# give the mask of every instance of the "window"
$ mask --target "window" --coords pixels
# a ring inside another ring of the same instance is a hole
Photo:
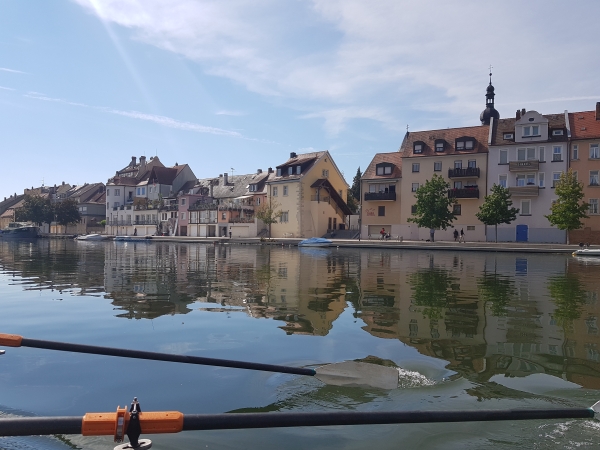
[[[384,168],[384,172],[387,176],[388,175],[392,173],[392,166],[385,166]]]
[[[277,197],[278,195],[278,189],[277,187],[273,187],[272,190],[272,195],[273,197]]]
[[[553,149],[553,157],[552,161],[562,161],[562,146],[554,146]]]
[[[282,174],[282,170],[281,168],[277,168],[277,175],[279,178]]]
[[[378,216],[385,216],[385,206],[378,206]]]
[[[186,200],[187,199],[183,198],[181,200],[181,205],[185,205],[186,204]]]
[[[474,142],[471,140],[467,140],[465,143],[465,148],[468,150],[470,150],[474,148]]]
[[[590,171],[590,183],[589,181],[590,186],[597,186],[600,184],[599,181],[599,171]]]
[[[461,205],[459,204],[454,204],[453,207],[453,211],[452,211],[454,215],[461,215]]]
[[[458,161],[454,161],[454,168],[457,169],[461,169],[462,167],[462,161],[460,160],[456,160]]]
[[[288,186],[283,186],[283,196],[287,196],[288,194]]]
[[[530,186],[536,184],[535,181],[535,173],[531,173],[526,175],[526,185]]]
[[[557,183],[559,182],[560,178],[562,172],[553,172],[553,180],[552,187],[555,188]]]
[[[544,188],[545,186],[545,173],[543,172],[539,172],[538,175],[538,185],[540,188]]]
[[[499,175],[499,185],[505,188],[507,188],[507,175],[503,174],[505,175]]]
[[[475,168],[477,167],[476,162],[476,160],[469,160],[468,163],[468,168]]]
[[[392,171],[393,166],[389,164],[384,164],[386,165],[378,165],[376,168],[376,174],[379,175],[389,175],[393,172]]]
[[[120,196],[120,189],[115,189],[115,191],[114,195],[116,196]]]
[[[531,215],[531,201],[529,200],[522,200],[521,202],[520,215]]]
[[[588,210],[588,214],[598,214],[598,199],[588,199],[589,208]]]
[[[284,211],[286,212],[282,212],[280,218],[280,223],[288,223],[289,219],[289,211]]]
[[[513,133],[504,133],[503,136],[504,139],[513,139],[514,137]]]
[[[161,219],[162,221],[166,221],[167,219],[167,213],[161,213]]]
[[[545,147],[540,147],[539,150],[539,161],[541,162],[545,162]]]
[[[297,166],[296,167],[296,173],[297,175],[301,174],[301,166],[299,165]]]
[[[414,192],[416,192],[417,191],[419,187],[419,183],[412,183],[411,191]]]
[[[453,185],[454,189],[462,189],[463,185],[462,186],[462,181],[454,181]]]
[[[412,166],[412,171],[413,173],[420,172],[420,163],[413,163]]]
[[[417,212],[417,205],[415,204],[416,205],[411,205],[411,214],[416,214]]]
[[[186,214],[187,213],[184,212],[180,213],[180,218],[183,220],[187,219],[186,218]]]
[[[590,159],[599,159],[600,157],[599,149],[599,145],[597,144],[590,144]]]
[[[499,155],[499,164],[508,164],[508,150],[500,150]]]
[[[531,126],[527,126],[523,127],[523,137],[531,137],[540,136],[539,131],[539,126],[537,125],[533,125]]]
[[[535,152],[535,148],[528,148],[526,149],[527,155],[526,159],[529,160],[535,160],[536,158]]]
[[[572,150],[572,159],[574,160],[578,160],[579,158],[578,149],[578,145],[576,144],[574,144]]]
[[[520,161],[525,161],[526,159],[526,149],[524,148],[521,148],[517,149],[517,160]]]
[[[435,151],[438,152],[443,152],[445,148],[445,141],[441,140],[436,140],[435,143]]]
[[[118,207],[120,206],[120,202],[114,202],[113,205],[113,207]]]
[[[413,149],[414,153],[422,153],[423,149],[423,143],[421,142],[415,142],[413,146]]]
[[[441,171],[442,169],[442,162],[438,161],[436,162],[434,162],[434,171]]]
[[[293,168],[294,167],[290,166],[288,168],[288,175],[293,175]]]
[[[552,135],[555,136],[562,136],[563,134],[563,130],[561,129],[559,130],[553,130]]]
[[[322,176],[323,178],[327,178],[329,174],[329,173],[328,169],[323,169],[322,172]]]
[[[227,216],[226,218],[226,214],[224,211],[222,214],[222,220],[226,220]]]
[[[521,175],[517,175],[516,179],[517,183],[517,186],[522,187],[520,186],[525,186],[525,175],[523,174],[519,174]]]
[[[108,189],[106,189],[106,195],[109,196],[110,194],[110,190]]]
[[[110,202],[106,202],[108,203],[105,205],[107,205],[107,209],[111,208],[110,207]]]
[[[253,184],[251,186],[250,184],[248,188],[249,192],[256,192],[257,190],[257,185]]]

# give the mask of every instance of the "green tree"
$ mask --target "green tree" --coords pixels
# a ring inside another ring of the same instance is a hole
[[[587,218],[586,212],[590,205],[582,201],[584,196],[583,189],[583,183],[579,182],[571,168],[569,171],[562,173],[559,180],[555,186],[555,193],[558,197],[551,207],[551,213],[545,216],[553,226],[555,226],[561,230],[567,230],[567,244],[568,242],[568,232],[572,230],[583,228],[583,223],[580,219]]]
[[[278,209],[280,206],[276,201],[269,199],[269,201],[264,203],[258,207],[255,211],[255,217],[263,222],[268,227],[269,239],[271,236],[271,225],[276,222],[282,216],[283,212],[282,210]]]
[[[480,298],[485,302],[491,304],[491,311],[493,316],[505,316],[507,313],[506,309],[508,304],[516,294],[516,289],[514,285],[514,281],[510,278],[506,276],[499,275],[495,273],[484,272],[483,276],[477,280]]]
[[[360,201],[361,189],[361,180],[362,174],[359,166],[356,173],[356,174],[353,179],[353,182],[349,192],[355,200]]]
[[[54,214],[56,222],[61,225],[66,227],[68,225],[77,223],[81,220],[81,216],[79,210],[77,201],[73,199],[65,199],[54,204]]]
[[[22,207],[17,209],[15,213],[15,221],[24,222],[32,222],[39,226],[40,226],[44,223],[50,223],[54,218],[53,208],[50,199],[44,197],[27,195],[24,199],[24,203]]]
[[[565,332],[573,332],[573,320],[578,319],[581,315],[581,308],[586,302],[587,294],[578,278],[572,275],[565,275],[551,277],[548,282],[548,290],[556,306],[553,315],[558,325],[562,327]]]
[[[504,186],[494,184],[491,190],[491,194],[485,196],[484,203],[480,206],[479,211],[476,215],[477,219],[486,225],[495,225],[495,242],[497,242],[497,226],[501,223],[509,224],[516,219],[519,209],[512,207],[512,203],[511,196],[507,188],[502,187]]]
[[[431,180],[427,180],[424,185],[418,188],[415,195],[416,199],[416,211],[411,218],[407,218],[408,222],[416,223],[419,227],[423,227],[435,230],[440,229],[446,230],[452,223],[456,217],[453,213],[450,207],[456,203],[456,199],[448,197],[448,190],[450,186],[441,176],[434,174]]]
[[[458,279],[451,276],[448,271],[437,269],[421,269],[409,275],[408,282],[413,292],[412,299],[413,304],[423,308],[422,312],[424,317],[431,319],[441,319],[443,316],[443,310],[451,304],[455,303],[457,298],[457,292],[454,288]]]

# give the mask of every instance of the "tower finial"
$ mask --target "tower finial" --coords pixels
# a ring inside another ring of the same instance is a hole
[[[492,76],[492,70],[493,66],[490,64],[489,68],[490,74],[489,72],[490,80],[490,85],[492,82],[491,78]]]

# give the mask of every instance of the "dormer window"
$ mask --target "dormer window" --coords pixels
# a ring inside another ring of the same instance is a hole
[[[376,165],[376,175],[391,175],[393,170],[393,165],[388,163],[389,164],[380,164]]]
[[[282,174],[282,170],[281,168],[277,168],[277,175],[279,178]]]
[[[288,175],[293,175],[293,167],[291,166],[289,167],[288,168]]]
[[[301,166],[299,165],[297,166],[296,167],[296,173],[297,175],[301,174]]]
[[[423,142],[419,141],[418,141],[413,144],[413,150],[415,154],[419,154],[423,152],[424,144]]]
[[[438,152],[444,152],[445,148],[445,141],[442,139],[437,139],[435,142],[435,151]]]
[[[523,129],[523,137],[535,137],[540,136],[539,127],[539,125],[534,125],[530,126],[524,126]]]
[[[507,140],[514,139],[514,134],[512,133],[504,133],[503,136],[504,139]]]
[[[459,151],[469,150],[473,150],[474,148],[475,139],[471,137],[462,137],[457,139],[455,144],[456,146],[456,150]]]
[[[563,130],[561,129],[557,130],[553,130],[552,133],[553,136],[562,136],[563,134]]]

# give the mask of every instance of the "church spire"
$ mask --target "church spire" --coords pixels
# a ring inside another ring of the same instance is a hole
[[[492,74],[491,70],[492,66],[490,66],[490,71],[489,75],[490,77],[490,81],[488,86],[486,90],[486,106],[485,110],[481,113],[480,118],[482,125],[489,125],[492,117],[496,120],[500,119],[499,118],[499,112],[495,109],[494,104],[495,93],[494,92],[494,87],[492,84]]]

